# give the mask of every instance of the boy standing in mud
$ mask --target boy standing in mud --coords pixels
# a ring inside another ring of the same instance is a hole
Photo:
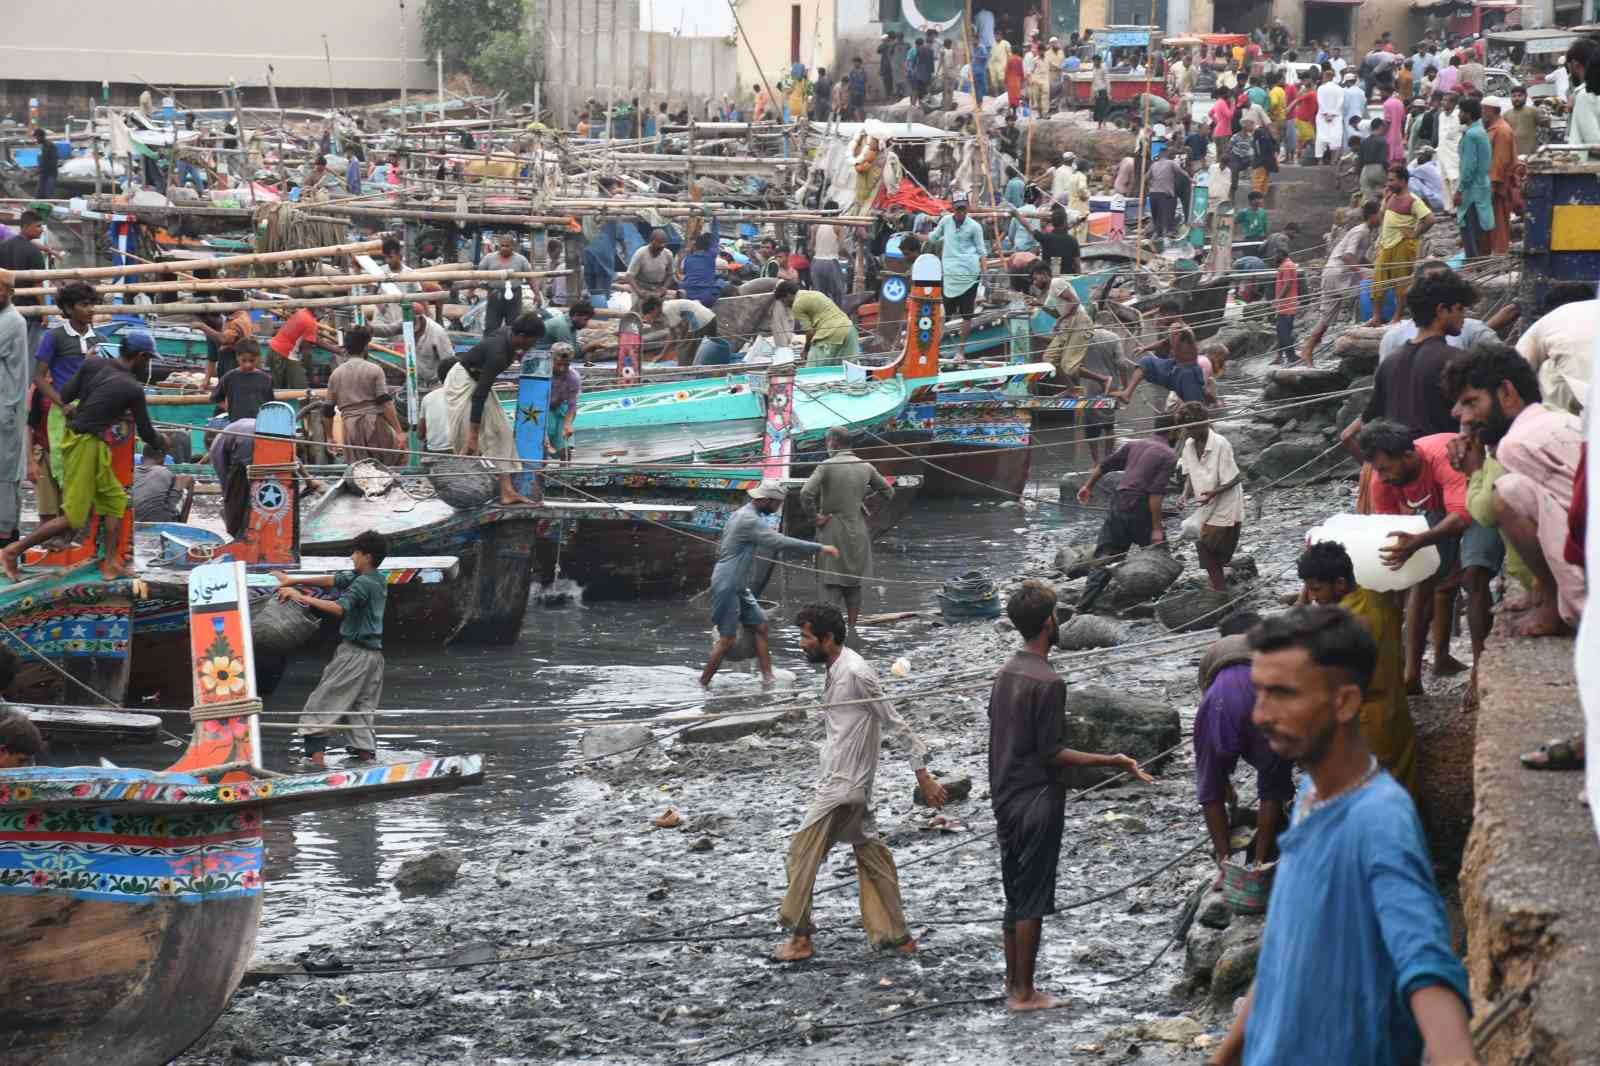
[[[1049,650],[1057,644],[1056,594],[1050,584],[1028,580],[1009,597],[1006,613],[1025,642],[994,678],[989,705],[990,730],[989,769],[992,801],[1001,853],[1001,873],[1006,904],[1003,922],[1007,1008],[1016,1011],[1054,1008],[1058,1001],[1033,987],[1043,916],[1054,913],[1057,869],[1065,816],[1066,787],[1061,771],[1068,766],[1102,766],[1129,773],[1145,783],[1152,780],[1130,756],[1086,753],[1065,747],[1065,682],[1048,661]]]

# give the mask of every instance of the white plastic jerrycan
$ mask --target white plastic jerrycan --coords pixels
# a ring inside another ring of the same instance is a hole
[[[1308,544],[1324,541],[1336,541],[1344,546],[1352,561],[1357,583],[1364,588],[1381,592],[1407,589],[1433,575],[1441,564],[1437,548],[1429,546],[1415,552],[1400,569],[1392,569],[1384,563],[1379,554],[1396,532],[1415,534],[1428,530],[1427,517],[1420,515],[1362,515],[1345,513],[1332,516],[1306,534]]]

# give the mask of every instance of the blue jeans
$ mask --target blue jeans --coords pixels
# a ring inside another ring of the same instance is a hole
[[[583,256],[585,287],[590,294],[608,298],[610,294],[616,270],[614,257],[609,264],[605,262],[600,254],[591,248],[585,248]]]
[[[1276,320],[1276,333],[1278,345],[1278,353],[1280,355],[1294,355],[1294,332],[1295,315],[1277,315]]]

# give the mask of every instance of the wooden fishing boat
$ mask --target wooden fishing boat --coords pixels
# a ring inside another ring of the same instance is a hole
[[[118,703],[179,708],[192,703],[186,644],[188,571],[197,563],[233,557],[253,567],[244,580],[252,595],[264,599],[278,587],[270,571],[328,573],[349,569],[348,559],[302,556],[293,455],[293,415],[286,404],[264,404],[257,420],[249,523],[242,538],[234,542],[197,527],[168,524],[139,527],[123,522],[121,551],[132,554],[131,576],[107,582],[99,575],[99,521],[94,518],[81,544],[59,551],[29,553],[20,583],[0,585],[0,638],[19,655],[19,674],[11,692],[16,698],[47,703],[81,702],[88,695]],[[391,587],[391,615],[385,630],[431,643],[444,640],[461,625],[449,612],[456,598],[438,594],[459,576],[458,561],[445,555],[409,556],[396,549],[379,569]],[[132,485],[134,440],[128,425],[118,425],[112,450],[112,468],[124,485]],[[259,680],[269,692],[288,649],[275,649],[272,656],[263,656]]]
[[[144,743],[156,740],[162,725],[160,716],[92,707],[12,704],[8,707],[28,716],[46,740],[72,744]]]
[[[252,954],[262,912],[263,820],[282,814],[460,787],[483,779],[481,756],[452,756],[285,775],[262,767],[249,603],[243,563],[231,561],[198,566],[188,574],[190,660],[195,698],[193,739],[183,757],[165,772],[93,767],[0,769],[0,953],[0,1058],[10,1066],[160,1066],[184,1051],[213,1024],[237,987]]]

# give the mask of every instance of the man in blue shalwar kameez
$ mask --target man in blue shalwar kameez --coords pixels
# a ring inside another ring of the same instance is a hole
[[[1340,607],[1307,605],[1269,618],[1250,631],[1252,681],[1257,700],[1252,719],[1276,755],[1299,762],[1308,777],[1296,800],[1291,828],[1278,839],[1280,854],[1255,983],[1229,1034],[1209,1060],[1210,1066],[1417,1066],[1426,1050],[1430,1066],[1473,1066],[1477,1062],[1468,1026],[1469,996],[1465,970],[1450,948],[1450,933],[1417,814],[1407,791],[1379,767],[1360,732],[1360,710],[1377,662],[1376,646],[1363,623]]]

